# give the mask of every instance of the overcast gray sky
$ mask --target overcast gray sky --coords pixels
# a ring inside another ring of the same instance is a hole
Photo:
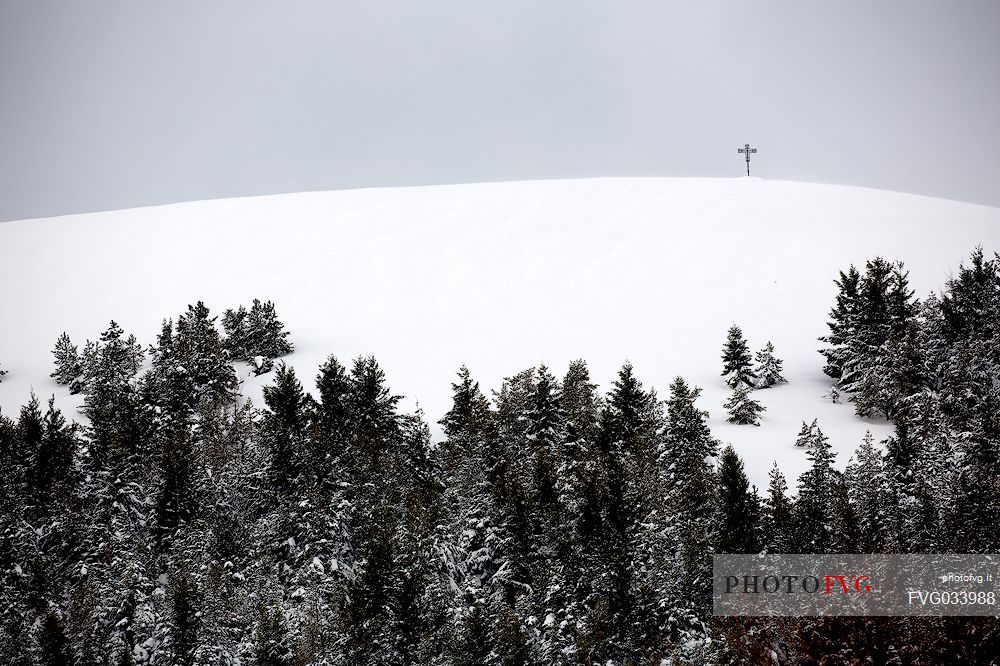
[[[220,197],[348,187],[611,175],[739,176],[745,167],[735,149],[747,141],[760,148],[751,169],[761,177],[862,185],[1000,205],[1000,2],[971,0],[680,2],[625,0],[494,0],[266,1],[0,0],[0,220]]]

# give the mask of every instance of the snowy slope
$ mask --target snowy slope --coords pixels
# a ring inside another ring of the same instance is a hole
[[[678,373],[705,389],[700,404],[710,411],[714,434],[738,447],[752,480],[764,487],[771,462],[777,458],[790,479],[805,467],[804,453],[792,446],[801,421],[816,418],[845,462],[868,428],[880,438],[890,432],[885,422],[857,420],[850,405],[834,405],[820,397],[829,389],[816,348],[834,296],[836,271],[876,255],[905,260],[918,296],[941,288],[949,273],[979,243],[990,253],[1000,248],[1000,209],[862,188],[768,181],[759,179],[644,178],[522,182],[324,192],[210,201],[0,224],[0,365],[10,372],[0,384],[0,407],[13,415],[32,389],[42,396],[54,395],[67,412],[79,401],[49,379],[54,338],[65,329],[77,345],[97,337],[112,317],[146,344],[153,341],[163,317],[173,317],[200,298],[217,314],[257,297],[274,300],[298,350],[289,359],[309,388],[321,361],[331,352],[346,363],[359,354],[376,354],[394,390],[419,403],[433,423],[448,409],[454,372],[465,362],[485,389],[499,388],[501,378],[544,361],[560,376],[572,358],[586,358],[595,381],[606,391],[623,361],[632,361],[640,378],[666,398],[666,385]],[[728,394],[720,377],[720,350],[729,324],[739,322],[755,351],[770,338],[784,361],[789,384],[755,394],[768,408],[760,428],[726,424],[722,405]],[[260,379],[250,378],[244,389],[259,404]]]

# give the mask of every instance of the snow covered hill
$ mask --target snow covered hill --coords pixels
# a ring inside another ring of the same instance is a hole
[[[407,409],[419,402],[432,424],[448,409],[454,374],[463,362],[485,389],[498,388],[503,377],[543,362],[560,376],[571,359],[586,358],[593,377],[606,391],[624,360],[632,361],[640,378],[665,396],[670,379],[679,374],[705,390],[699,404],[710,411],[713,433],[738,447],[752,481],[763,487],[774,459],[792,479],[806,466],[805,454],[793,446],[801,421],[817,418],[844,463],[869,428],[879,439],[891,431],[885,422],[857,419],[850,405],[835,405],[820,397],[830,389],[817,350],[834,296],[836,271],[878,255],[905,261],[918,297],[938,289],[978,243],[990,254],[1000,248],[1000,209],[878,190],[755,179],[610,178],[339,191],[209,201],[0,224],[0,366],[9,371],[0,384],[0,407],[10,416],[33,390],[71,412],[80,401],[50,380],[53,343],[64,329],[77,344],[98,337],[112,318],[146,344],[153,342],[163,320],[201,299],[217,314],[257,298],[273,300],[297,350],[288,360],[309,388],[318,366],[331,353],[345,363],[358,354],[375,354]],[[767,408],[761,427],[728,425],[722,406],[729,393],[720,376],[720,351],[730,324],[739,323],[754,350],[770,340],[784,362],[788,384],[754,394]],[[246,379],[244,390],[259,405],[260,386],[274,375]]]

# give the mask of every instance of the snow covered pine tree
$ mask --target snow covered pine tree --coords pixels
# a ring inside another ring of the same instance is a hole
[[[76,346],[72,344],[67,332],[63,332],[57,340],[52,353],[55,357],[55,370],[50,376],[54,378],[59,385],[68,385],[72,394],[78,393],[82,388],[79,379],[83,373],[81,362]]]
[[[726,384],[732,388],[736,388],[740,383],[752,388],[757,380],[752,367],[752,357],[746,341],[739,326],[734,325],[729,328],[723,350],[723,370],[721,374],[725,377]]]
[[[751,388],[745,384],[739,383],[734,389],[733,393],[724,406],[727,410],[729,415],[727,419],[731,423],[760,426],[759,416],[765,409],[762,404],[751,397]]]
[[[768,341],[766,345],[756,353],[757,366],[754,372],[758,379],[756,386],[758,388],[768,388],[773,386],[778,383],[785,383],[788,381],[781,375],[783,362],[782,360],[774,356],[774,347],[771,341]]]
[[[263,374],[273,369],[273,360],[293,352],[293,346],[287,339],[289,334],[277,317],[274,304],[270,301],[263,303],[255,298],[249,312],[242,305],[236,310],[226,309],[222,321],[226,336],[224,343],[234,360],[240,360],[253,364],[257,375]]]

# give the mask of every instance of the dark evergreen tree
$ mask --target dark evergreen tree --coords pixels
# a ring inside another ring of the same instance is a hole
[[[290,333],[284,330],[284,325],[278,320],[273,302],[269,301],[263,303],[255,298],[248,315],[248,337],[249,351],[262,356],[273,359],[289,354],[293,351],[293,345],[287,340]]]
[[[836,527],[834,505],[835,486],[838,482],[839,473],[833,468],[834,453],[826,439],[816,427],[813,433],[812,445],[806,453],[812,466],[800,476],[798,496],[793,507],[792,521],[794,528],[796,552],[807,553],[818,553],[831,552]]]
[[[316,484],[330,486],[341,480],[354,477],[357,473],[349,452],[350,410],[350,397],[351,385],[347,370],[335,357],[330,356],[320,368],[316,381],[318,400],[313,411],[312,432],[307,442],[312,448],[308,453],[310,460],[309,468],[316,477]]]
[[[176,334],[173,341],[176,358],[185,373],[190,376],[196,398],[211,405],[224,404],[231,400],[236,388],[236,380],[235,373],[230,363],[231,358],[225,350],[215,324],[215,317],[209,317],[209,309],[200,301],[194,306],[189,306],[187,313],[178,317]]]
[[[755,495],[751,493],[749,483],[744,472],[743,463],[731,445],[725,447],[721,454],[718,473],[718,511],[715,530],[716,538],[716,553],[755,553],[760,551],[760,508],[756,504]]]
[[[387,385],[384,372],[373,356],[356,358],[351,372],[348,402],[351,417],[352,443],[353,453],[359,462],[358,470],[362,475],[358,481],[370,483],[375,479],[365,477],[369,470],[391,472],[390,458],[399,441],[399,426],[397,406],[401,397],[391,393]],[[391,478],[384,481],[392,483]]]
[[[265,606],[260,610],[256,625],[254,641],[254,656],[256,666],[290,666],[294,663],[292,650],[289,645],[288,629],[281,606]]]
[[[887,477],[881,451],[874,446],[874,440],[870,432],[866,432],[865,438],[845,472],[845,479],[849,496],[856,513],[859,527],[858,544],[861,552],[884,552],[889,539],[888,529],[891,517],[891,508],[890,481]]]
[[[244,306],[239,306],[236,310],[226,309],[223,314],[221,322],[225,336],[222,342],[234,360],[250,360],[253,356],[250,349],[247,318],[248,314]]]
[[[196,583],[192,575],[184,569],[182,563],[168,573],[167,598],[168,602],[167,619],[167,629],[165,645],[160,648],[170,657],[172,663],[182,666],[194,666],[194,655],[200,623],[200,604]]]
[[[159,434],[158,442],[161,453],[159,463],[158,486],[155,503],[156,532],[161,550],[169,550],[182,534],[194,518],[199,504],[199,499],[196,494],[196,472],[195,442],[191,426],[184,418],[179,418],[163,428]]]
[[[537,371],[537,380],[534,385],[535,390],[527,414],[527,437],[533,456],[534,473],[532,493],[540,511],[551,521],[559,520],[557,508],[557,469],[560,459],[559,444],[561,440],[564,417],[561,406],[561,388],[543,364]]]
[[[73,666],[77,663],[72,650],[60,612],[56,609],[48,609],[44,616],[35,639],[38,645],[38,662],[40,666]]]
[[[732,395],[723,406],[727,409],[729,422],[746,425],[760,426],[759,416],[765,409],[761,403],[751,398],[750,387],[741,383],[735,387]]]
[[[787,495],[787,483],[775,461],[769,473],[769,485],[764,514],[765,518],[764,537],[765,545],[769,553],[787,553],[792,551],[793,542],[792,504]]]
[[[833,518],[828,534],[830,538],[830,543],[824,552],[835,553],[856,553],[860,551],[861,532],[856,507],[850,500],[848,487],[842,474],[837,473],[833,479],[830,510]]]
[[[723,348],[723,370],[721,374],[725,377],[727,385],[734,389],[741,384],[752,388],[757,379],[752,366],[752,356],[746,341],[739,326],[733,324],[728,331],[726,341]]]
[[[466,437],[472,434],[483,434],[487,429],[491,419],[488,402],[479,388],[478,382],[474,382],[467,367],[463,365],[459,371],[459,383],[452,384],[453,396],[453,406],[440,421],[446,436],[450,439]]]
[[[466,367],[461,366],[458,382],[452,384],[453,406],[440,422],[447,438],[442,447],[442,458],[447,477],[445,500],[451,508],[453,542],[457,549],[454,578],[462,590],[453,603],[458,620],[452,649],[456,663],[489,663],[492,641],[486,639],[490,632],[490,619],[483,608],[505,594],[510,579],[509,547],[502,504],[507,494],[504,488],[507,480],[492,413],[488,402]]]
[[[263,397],[268,410],[263,416],[261,427],[269,441],[271,458],[269,474],[273,488],[285,492],[290,491],[297,480],[304,464],[305,438],[311,404],[293,370],[284,364],[279,364],[272,386],[263,387]]]
[[[103,408],[112,408],[127,394],[131,392],[130,382],[140,368],[144,354],[134,335],[122,339],[124,332],[116,322],[112,321],[108,329],[102,334],[97,342],[87,341],[82,356],[83,377],[81,381],[82,390],[87,394],[85,404],[84,413],[92,419],[104,417]]]
[[[242,305],[236,310],[227,309],[223,316],[222,323],[226,334],[225,345],[234,359],[256,363],[258,370],[270,366],[270,360],[289,354],[293,351],[293,346],[287,339],[289,334],[277,317],[274,304],[270,301],[263,302],[255,298],[249,312]]]
[[[709,460],[717,455],[718,443],[712,436],[707,423],[708,413],[695,405],[701,389],[689,386],[680,376],[671,383],[667,402],[666,437],[662,454],[671,544],[667,551],[675,553],[676,568],[662,571],[666,580],[661,583],[662,593],[670,607],[666,619],[668,634],[676,638],[695,635],[701,632],[703,619],[709,614],[711,595],[711,573],[710,549],[712,540],[713,504],[707,500],[715,494],[716,479]]]
[[[78,393],[82,387],[79,381],[83,373],[82,363],[76,346],[72,344],[67,332],[63,332],[57,340],[53,352],[55,359],[55,370],[50,376],[54,378],[58,384],[70,386],[70,393]]]
[[[893,384],[892,368],[896,366],[912,368],[906,351],[899,348],[907,336],[917,312],[918,305],[909,286],[908,275],[901,263],[894,264],[878,257],[867,262],[864,275],[860,276],[853,267],[837,281],[840,290],[836,306],[831,312],[831,334],[820,339],[834,346],[820,351],[828,358],[827,373],[838,379],[838,389],[855,394],[852,398],[860,415],[869,416],[877,412],[891,412],[901,389]]]
[[[945,542],[952,550],[970,553],[984,553],[995,552],[1000,540],[993,530],[983,529],[983,525],[993,525],[1000,515],[1000,501],[998,497],[1000,482],[991,470],[992,465],[969,461],[963,465],[957,476],[954,505],[945,508],[944,525],[936,520],[933,504],[930,497],[922,498],[926,507],[922,513],[919,532],[935,537],[938,542]],[[947,537],[942,538],[941,527],[946,527],[948,531]]]
[[[397,623],[396,610],[394,602],[401,579],[396,571],[397,555],[393,546],[392,532],[397,525],[385,508],[368,517],[372,521],[363,539],[345,610],[348,622],[348,639],[347,652],[350,663],[363,664],[397,663],[399,659],[396,649]]]
[[[68,425],[61,413],[55,406],[54,397],[49,400],[47,410],[42,420],[42,432],[36,449],[27,452],[29,457],[29,466],[27,470],[28,492],[33,504],[47,510],[58,500],[67,501],[76,481],[74,465],[78,444],[75,425]],[[34,410],[37,410],[37,400],[33,398]]]
[[[982,247],[977,247],[972,254],[969,267],[960,264],[958,274],[947,282],[945,293],[941,296],[940,305],[948,341],[953,344],[960,341],[969,342],[994,364],[1000,364],[1000,352],[996,343],[1000,334],[1000,321],[996,314],[1000,306],[1000,255],[991,260],[985,259]]]

